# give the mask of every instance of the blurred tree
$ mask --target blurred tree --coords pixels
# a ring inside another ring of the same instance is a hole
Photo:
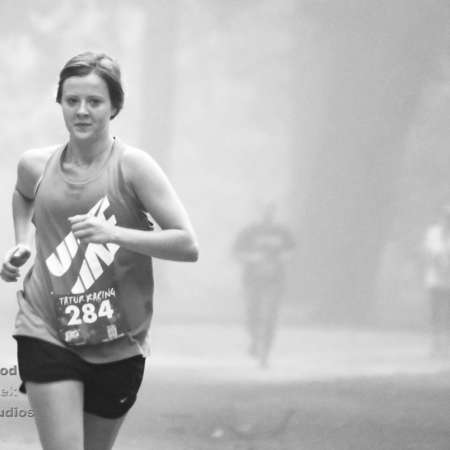
[[[165,169],[169,171],[170,159],[169,151],[173,132],[174,87],[175,79],[178,27],[177,16],[179,7],[178,0],[173,0],[169,2],[151,1],[144,1],[143,6],[145,10],[145,35],[143,45],[144,52],[141,59],[142,77],[142,108],[140,116],[141,146],[149,151]]]
[[[302,237],[298,265],[299,278],[298,289],[304,299],[316,305],[316,317],[327,321],[352,322],[370,322],[373,314],[374,286],[379,266],[380,255],[391,226],[396,188],[401,166],[406,134],[424,87],[436,74],[436,64],[445,48],[445,31],[448,24],[449,3],[444,1],[403,0],[372,2],[322,0],[318,2],[303,1],[302,11],[316,20],[321,31],[320,44],[323,66],[329,69],[326,80],[326,102],[321,119],[321,142],[313,154],[311,181],[298,225],[298,234]],[[297,133],[297,146],[302,145],[302,137]],[[296,79],[302,77],[299,64]],[[301,166],[302,162],[299,158],[296,165]],[[305,106],[297,102],[300,108]]]

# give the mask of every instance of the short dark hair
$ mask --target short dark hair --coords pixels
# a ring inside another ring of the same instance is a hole
[[[104,53],[84,52],[73,57],[66,63],[60,73],[56,98],[57,103],[61,103],[62,91],[64,81],[68,78],[74,76],[85,76],[91,73],[95,73],[106,82],[108,89],[112,106],[116,109],[115,113],[110,117],[113,119],[123,107],[124,99],[124,92],[122,87],[120,67],[116,61]]]

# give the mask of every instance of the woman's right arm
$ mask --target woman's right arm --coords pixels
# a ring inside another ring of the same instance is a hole
[[[20,275],[19,268],[10,263],[11,254],[18,248],[24,248],[28,249],[31,245],[33,234],[32,218],[34,205],[34,197],[37,184],[45,166],[47,160],[51,153],[50,148],[30,150],[24,153],[19,161],[17,171],[17,180],[12,200],[13,220],[16,245],[10,249],[7,253],[0,272],[0,277],[5,281],[11,282],[16,281]]]

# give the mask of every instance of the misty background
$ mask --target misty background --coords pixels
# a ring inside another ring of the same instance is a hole
[[[238,231],[259,217],[266,202],[276,202],[278,219],[289,227],[297,243],[289,271],[289,294],[286,300],[286,320],[416,327],[426,327],[427,304],[422,294],[422,262],[421,247],[426,226],[435,220],[444,201],[450,200],[448,182],[450,167],[449,141],[450,77],[448,3],[444,1],[397,1],[391,2],[265,0],[217,1],[212,0],[136,1],[19,1],[2,1],[0,51],[2,100],[1,104],[2,166],[2,220],[1,247],[6,251],[13,243],[10,201],[19,154],[30,148],[64,142],[67,138],[60,110],[54,99],[59,71],[70,57],[84,50],[106,51],[121,63],[126,97],[124,110],[112,123],[113,132],[127,142],[151,153],[167,172],[189,212],[201,243],[201,257],[197,265],[157,262],[156,318],[162,319],[233,321],[240,320],[239,266],[230,252]],[[14,289],[4,284],[4,311],[15,310],[9,295]]]
[[[450,6],[447,0],[226,0],[78,0],[3,0],[0,6],[0,118],[2,143],[0,251],[6,252],[13,244],[11,201],[18,158],[25,149],[64,142],[68,138],[55,96],[59,71],[69,58],[85,50],[104,51],[120,62],[125,88],[125,108],[112,123],[112,131],[123,140],[150,153],[166,171],[190,215],[200,242],[200,260],[195,264],[155,261],[154,325],[222,325],[224,335],[243,324],[244,318],[240,266],[231,251],[238,232],[258,218],[267,202],[277,203],[277,219],[286,225],[297,243],[287,266],[287,288],[280,317],[280,330],[316,327],[346,330],[360,329],[427,334],[430,309],[423,286],[423,240],[426,227],[435,221],[442,205],[450,200],[450,26]],[[15,286],[1,284],[1,348],[15,349],[11,335],[16,308]],[[245,352],[244,332],[232,341]],[[292,357],[303,357],[294,347]],[[282,352],[280,343],[273,353]]]

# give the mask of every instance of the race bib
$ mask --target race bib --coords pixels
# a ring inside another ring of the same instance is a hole
[[[121,315],[118,306],[117,290],[113,287],[109,288],[93,291],[77,295],[71,294],[64,295],[52,294],[55,303],[58,325],[58,331],[60,339],[67,344],[75,346],[86,345],[92,345],[112,341],[124,335],[125,333],[122,327]]]

